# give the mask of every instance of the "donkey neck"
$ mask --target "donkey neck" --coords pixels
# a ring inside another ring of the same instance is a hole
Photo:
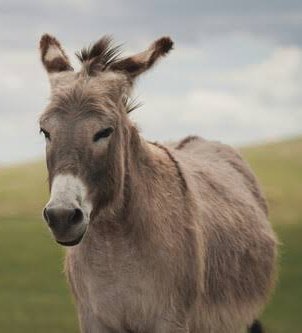
[[[124,224],[127,230],[138,237],[144,237],[144,241],[149,238],[157,237],[158,231],[164,235],[170,235],[169,231],[165,234],[164,229],[169,228],[175,223],[176,216],[180,216],[186,213],[185,203],[187,199],[187,184],[183,173],[181,167],[171,151],[166,147],[160,144],[147,142],[134,131],[129,147],[126,160],[126,167],[124,193],[124,202],[122,214],[119,216],[120,222]],[[174,202],[178,202],[177,208]]]
[[[171,149],[166,146],[156,142],[147,141],[135,131],[132,135],[132,139],[130,142],[129,149],[126,156],[126,172],[125,187],[131,189],[130,193],[125,192],[124,200],[129,200],[128,195],[136,194],[140,197],[145,194],[149,194],[151,200],[154,195],[158,198],[161,194],[165,195],[171,186],[178,189],[175,191],[185,198],[188,189],[186,179],[178,160],[175,157]]]

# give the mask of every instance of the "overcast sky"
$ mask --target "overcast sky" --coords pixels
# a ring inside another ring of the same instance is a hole
[[[175,43],[175,49],[151,71],[140,79],[134,95],[145,104],[131,116],[149,140],[174,140],[189,134],[194,134],[236,145],[272,140],[302,134],[302,0],[273,0],[269,1],[233,0],[196,0],[192,1],[162,0],[151,1],[93,0],[63,0],[33,1],[11,0],[1,2],[0,19],[0,164],[13,163],[36,158],[43,155],[44,143],[39,131],[37,119],[47,103],[49,93],[48,80],[40,63],[37,45],[41,34],[48,32],[56,36],[71,56],[79,49],[105,34],[113,35],[118,43],[124,43],[124,49],[129,53],[143,50],[155,39],[163,35],[170,35]]]

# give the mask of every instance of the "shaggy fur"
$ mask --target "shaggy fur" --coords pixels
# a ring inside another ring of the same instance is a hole
[[[112,40],[108,35],[102,38],[91,47],[89,48],[83,48],[80,52],[76,54],[78,58],[83,64],[86,68],[88,74],[91,75],[99,73],[101,71],[103,71],[111,64],[118,61],[121,52],[119,46],[112,46]]]
[[[46,154],[51,186],[54,175],[68,173],[79,177],[86,186],[93,206],[89,226],[81,243],[67,250],[65,270],[76,302],[82,333],[243,333],[259,315],[268,298],[273,287],[276,262],[276,239],[268,220],[266,203],[252,172],[246,163],[235,150],[223,144],[194,137],[167,146],[146,142],[128,118],[124,100],[128,96],[135,77],[152,66],[156,60],[170,50],[172,43],[169,38],[162,38],[144,52],[123,60],[113,60],[104,42],[99,42],[89,51],[82,53],[83,69],[79,74],[64,72],[57,77],[50,104],[41,118],[41,127],[51,135]],[[92,139],[95,132],[112,125],[114,131],[106,142],[96,146]],[[85,63],[97,58],[98,64],[89,75]]]

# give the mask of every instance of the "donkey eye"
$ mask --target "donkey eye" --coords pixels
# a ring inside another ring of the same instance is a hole
[[[105,138],[110,136],[110,134],[114,131],[113,127],[108,127],[108,128],[101,130],[94,135],[93,140],[95,142],[99,141],[101,138]]]
[[[40,133],[43,133],[46,139],[50,140],[50,133],[44,129],[42,128],[40,128]]]

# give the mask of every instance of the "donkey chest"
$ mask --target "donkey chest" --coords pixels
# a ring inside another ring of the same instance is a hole
[[[118,327],[119,323],[127,321],[132,322],[138,314],[152,316],[152,308],[154,308],[155,284],[152,278],[152,274],[148,274],[145,264],[137,254],[134,249],[125,244],[116,244],[109,240],[105,239],[99,243],[99,247],[93,251],[81,251],[81,248],[69,253],[67,260],[67,268],[70,281],[72,285],[77,302],[84,303],[88,308],[105,322],[109,323],[112,326]]]

